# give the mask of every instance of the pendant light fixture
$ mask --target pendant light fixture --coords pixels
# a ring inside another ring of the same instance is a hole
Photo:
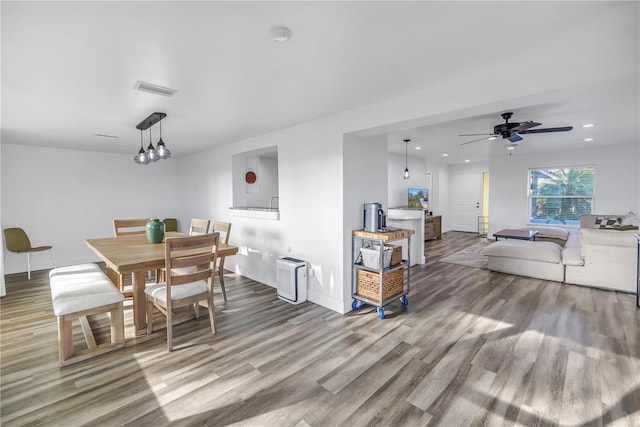
[[[157,144],[157,148],[156,150],[159,158],[162,159],[166,159],[170,157],[171,155],[171,151],[167,148],[166,148],[165,144],[162,139],[162,127],[161,122],[161,118],[159,122],[160,130],[160,138]]]
[[[149,163],[149,159],[143,147],[143,138],[142,129],[140,129],[141,139],[140,145],[140,149],[137,155],[135,157],[134,155],[134,160],[137,164],[144,165],[148,164]]]
[[[135,127],[141,131],[141,145],[139,153],[134,157],[134,161],[138,164],[146,165],[151,162],[155,162],[161,159],[166,159],[170,157],[171,153],[166,147],[162,140],[161,125],[160,126],[160,139],[157,144],[157,148],[154,148],[152,141],[151,127],[166,117],[166,113],[157,112],[152,114]],[[150,142],[146,151],[144,150],[143,143],[143,137],[142,132],[149,128]]]
[[[157,152],[152,143],[152,140],[151,127],[149,127],[150,138],[150,142],[148,147],[147,150],[147,155],[149,159],[150,162],[155,162],[159,160],[159,156],[158,156]]]
[[[404,179],[409,179],[408,160],[408,142],[410,142],[410,139],[406,139],[404,140],[405,144],[405,168],[403,176]]]

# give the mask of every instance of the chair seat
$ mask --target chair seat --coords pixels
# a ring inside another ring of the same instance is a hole
[[[18,253],[29,252],[37,252],[44,251],[52,249],[52,246],[41,246],[37,247],[27,248],[17,251]]]
[[[208,292],[208,288],[206,282],[202,281],[197,281],[178,286],[172,287],[171,300],[177,300]],[[148,285],[145,289],[145,293],[154,298],[161,301],[166,302],[166,283],[160,283],[158,284]]]

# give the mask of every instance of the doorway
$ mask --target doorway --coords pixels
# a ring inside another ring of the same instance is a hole
[[[451,229],[455,231],[473,232],[477,234],[479,217],[483,216],[482,204],[483,198],[483,173],[464,173],[451,175]]]

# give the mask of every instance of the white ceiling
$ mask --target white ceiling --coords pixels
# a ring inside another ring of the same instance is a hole
[[[533,94],[529,93],[526,81],[497,88],[508,101],[448,113],[435,123],[433,118],[387,129],[391,151],[404,153],[403,139],[412,138],[411,146],[422,145],[421,156],[438,156],[449,152],[446,162],[481,161],[505,152],[500,140],[461,145],[463,133],[489,133],[504,111],[515,111],[513,121],[535,120],[545,127],[572,125],[576,129],[565,134],[527,135],[517,150],[579,149],[588,135],[594,137],[592,144],[639,144],[638,2],[456,2],[150,2],[2,2],[2,143],[6,143],[135,154],[141,137],[135,126],[154,111],[166,112],[162,138],[177,156],[272,131],[305,121],[437,86],[440,82],[472,75],[475,69],[518,58],[509,72],[517,75],[519,67],[566,65],[536,63],[537,56],[556,40],[579,40],[566,52],[567,64],[576,64],[583,55],[600,59],[589,66],[608,67],[606,76],[597,84]],[[179,90],[171,99],[138,91],[132,88],[140,80]],[[269,39],[268,28],[281,23],[294,31],[290,41],[279,43]],[[611,50],[629,51],[624,63],[608,64]],[[588,121],[598,124],[588,132],[579,126]],[[97,137],[97,133],[118,136],[114,138]],[[159,131],[152,127],[154,144]]]

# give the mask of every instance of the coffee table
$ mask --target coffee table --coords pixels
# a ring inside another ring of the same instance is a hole
[[[535,241],[535,237],[538,233],[538,230],[518,229],[505,229],[497,232],[493,233],[496,241],[500,238],[508,239],[531,240]]]

